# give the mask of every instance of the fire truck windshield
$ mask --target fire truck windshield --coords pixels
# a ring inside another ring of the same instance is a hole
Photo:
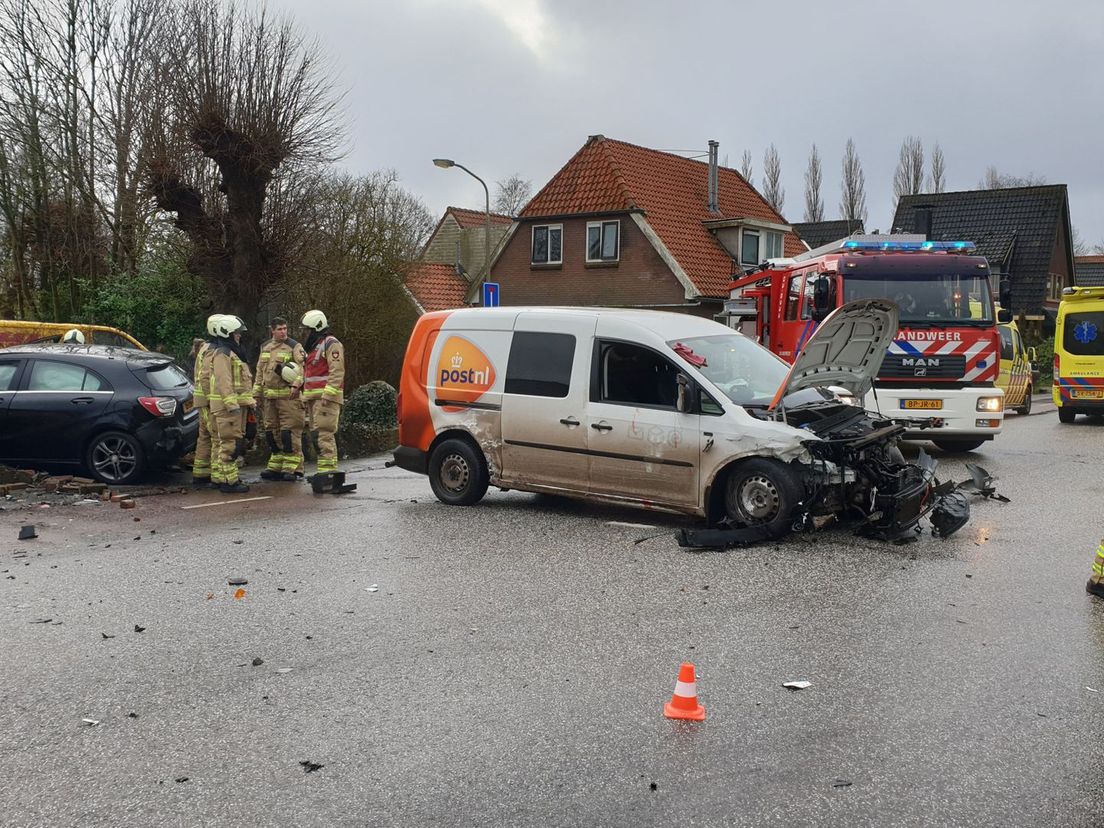
[[[788,364],[744,335],[733,333],[673,340],[667,344],[673,349],[681,345],[684,352],[688,350],[705,360],[703,364],[688,363],[713,383],[731,400],[739,405],[768,404],[788,374]]]
[[[887,298],[896,302],[900,309],[900,321],[901,325],[946,325],[991,326],[994,320],[989,280],[985,274],[936,273],[903,277],[872,273],[847,273],[844,278],[844,302],[869,298]]]

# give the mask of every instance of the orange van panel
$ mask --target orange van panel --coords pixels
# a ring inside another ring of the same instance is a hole
[[[401,414],[399,425],[399,444],[427,452],[435,436],[426,384],[428,359],[434,341],[445,321],[450,316],[451,311],[439,311],[421,315],[412,333],[404,359],[400,381],[400,393],[402,397]]]

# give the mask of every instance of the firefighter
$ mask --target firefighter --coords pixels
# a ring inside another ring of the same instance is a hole
[[[194,407],[199,411],[199,425],[193,463],[192,485],[200,488],[209,487],[212,482],[212,436],[213,432],[207,396],[210,386],[212,347],[218,337],[214,326],[220,315],[208,316],[206,330],[207,338],[199,340],[195,350],[193,373],[195,388],[193,395]]]
[[[1104,540],[1103,538],[1097,550],[1093,561],[1090,578],[1086,585],[1087,592],[1100,598],[1104,598]]]
[[[288,336],[288,321],[281,317],[274,317],[270,325],[272,338],[262,346],[256,368],[254,395],[260,405],[265,431],[265,439],[270,450],[267,468],[261,472],[262,479],[292,481],[303,474],[304,463],[301,440],[304,427],[304,413],[300,393],[303,381],[304,350],[301,344]]]
[[[237,316],[220,316],[214,326],[217,337],[215,344],[210,348],[211,376],[207,401],[217,440],[212,450],[217,446],[217,458],[212,458],[212,482],[218,482],[222,493],[239,493],[248,491],[250,487],[239,480],[236,458],[244,454],[245,445],[244,434],[245,414],[242,410],[253,406],[251,387],[247,383],[248,370],[240,343],[240,338],[245,326]]]
[[[311,435],[317,452],[317,477],[333,474],[337,469],[337,450],[335,436],[343,403],[344,372],[343,345],[330,331],[327,318],[321,310],[309,310],[302,318],[301,324],[309,333],[305,344],[306,356],[302,396],[305,402]]]
[[[62,344],[80,345],[84,345],[86,341],[84,334],[78,329],[74,328],[65,333],[61,340]]]

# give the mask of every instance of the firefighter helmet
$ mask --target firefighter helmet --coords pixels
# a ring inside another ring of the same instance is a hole
[[[62,338],[62,343],[69,344],[84,345],[86,341],[83,333],[78,329],[74,328],[66,332]]]
[[[224,315],[218,315],[214,324],[215,335],[222,338],[229,338],[233,333],[243,331],[244,327],[240,319],[236,316]]]
[[[301,379],[302,375],[300,366],[294,362],[286,362],[279,367],[279,374],[282,379],[290,385],[295,385]]]
[[[301,325],[306,328],[319,332],[328,327],[328,321],[326,316],[321,310],[313,309],[305,313],[301,320]]]
[[[211,314],[207,320],[206,331],[209,336],[214,337],[218,336],[216,325],[219,320],[222,316],[221,314]]]

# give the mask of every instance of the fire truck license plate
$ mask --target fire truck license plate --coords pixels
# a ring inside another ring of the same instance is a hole
[[[1104,399],[1104,389],[1099,390],[1095,389],[1074,389],[1072,396],[1079,399]]]
[[[905,399],[901,401],[901,408],[906,409],[942,410],[942,400],[936,399]]]

